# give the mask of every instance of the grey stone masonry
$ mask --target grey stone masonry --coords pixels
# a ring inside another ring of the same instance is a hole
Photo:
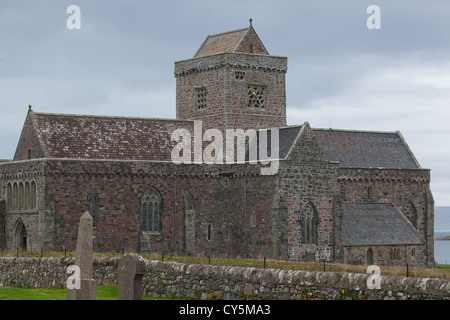
[[[142,300],[142,279],[145,272],[145,263],[144,259],[140,256],[135,255],[131,254],[125,254],[120,260],[119,264],[118,273],[118,280],[119,284],[118,293],[118,300]]]
[[[75,261],[75,265],[80,268],[80,289],[67,289],[67,300],[95,300],[95,294],[96,290],[95,281],[93,278],[93,219],[87,210],[80,218]]]

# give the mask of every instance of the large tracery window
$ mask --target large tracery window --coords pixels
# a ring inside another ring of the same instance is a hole
[[[417,215],[417,211],[414,205],[411,201],[408,201],[404,207],[403,209],[403,213],[415,228],[417,228],[417,221],[418,217]]]
[[[266,87],[264,86],[252,85],[248,87],[248,107],[259,108],[264,108],[266,105]]]
[[[304,208],[302,212],[300,221],[301,231],[301,240],[302,244],[316,244],[316,222],[317,222],[316,218],[315,209],[312,203],[308,203]]]
[[[159,228],[161,208],[161,202],[160,198],[158,194],[154,189],[149,189],[144,195],[142,199],[141,209],[142,219],[142,231],[147,232],[158,232],[160,228]]]

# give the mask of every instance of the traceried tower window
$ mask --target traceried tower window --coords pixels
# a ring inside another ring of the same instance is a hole
[[[159,225],[161,205],[161,201],[156,191],[150,188],[144,195],[142,199],[141,209],[142,219],[142,231],[147,232],[159,232]]]
[[[248,87],[248,107],[257,108],[264,108],[266,105],[266,87],[264,86],[260,86],[252,85]]]
[[[197,109],[202,110],[206,108],[207,106],[207,89],[204,87],[200,87],[202,88],[196,88],[195,91],[195,104]]]

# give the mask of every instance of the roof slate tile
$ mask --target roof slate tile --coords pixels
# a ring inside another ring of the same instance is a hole
[[[399,211],[391,203],[347,203],[342,205],[343,209],[342,232],[343,245],[389,245],[412,244],[423,244],[424,242],[420,235]]]

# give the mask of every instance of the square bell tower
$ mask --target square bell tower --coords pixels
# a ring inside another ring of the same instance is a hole
[[[285,75],[287,71],[287,57],[270,56],[253,27],[251,18],[249,27],[223,33],[208,36],[192,59],[175,62],[176,92],[176,113],[177,119],[188,120],[202,120],[204,129],[215,128],[222,130],[227,129],[259,129],[286,126],[286,98]]]

